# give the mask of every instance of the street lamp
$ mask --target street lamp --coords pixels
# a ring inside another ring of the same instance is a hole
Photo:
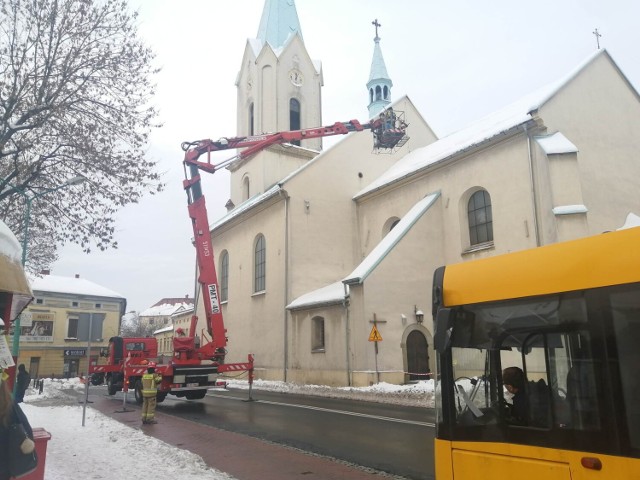
[[[25,266],[27,257],[27,249],[28,245],[30,216],[32,202],[37,199],[47,194],[67,187],[71,185],[75,185],[83,182],[87,179],[83,176],[79,175],[68,180],[56,187],[46,189],[30,196],[22,189],[16,190],[24,197],[26,205],[24,219],[24,230],[22,242],[22,253],[21,262],[23,267]],[[19,352],[19,341],[21,325],[20,324],[20,315],[14,320],[14,327],[12,351],[12,355],[17,359]],[[14,382],[14,396],[16,391],[17,382]]]

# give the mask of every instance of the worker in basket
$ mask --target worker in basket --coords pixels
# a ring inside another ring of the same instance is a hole
[[[162,380],[162,376],[155,373],[156,362],[149,362],[147,365],[147,372],[142,377],[142,395],[143,399],[142,412],[142,424],[154,424],[158,422],[155,419],[156,400],[157,392],[157,387]]]

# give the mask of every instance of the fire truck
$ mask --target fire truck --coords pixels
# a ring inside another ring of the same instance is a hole
[[[173,336],[173,356],[165,362],[159,362],[156,338],[133,338],[111,337],[106,355],[106,364],[89,366],[93,385],[107,382],[109,395],[115,395],[116,391],[134,389],[137,403],[142,403],[141,388],[141,377],[146,371],[149,362],[155,362],[156,372],[163,376],[157,395],[158,401],[163,401],[168,393],[191,400],[204,398],[208,389],[225,384],[222,378],[230,372],[247,372],[250,386],[253,379],[254,357],[248,353],[247,362],[237,363],[225,363],[227,336],[220,304],[219,291],[205,198],[202,192],[200,172],[213,173],[235,161],[246,159],[272,145],[287,143],[294,144],[303,140],[371,130],[374,140],[374,151],[392,151],[404,145],[409,138],[406,134],[407,124],[404,119],[404,113],[388,108],[372,121],[362,124],[356,119],[327,126],[251,136],[225,137],[215,141],[209,139],[183,143],[182,148],[185,153],[183,161],[185,176],[183,187],[187,195],[189,216],[192,223],[198,270],[198,285],[202,293],[207,331],[203,333],[202,346],[196,346],[197,315],[192,316],[189,331],[186,336]],[[241,148],[235,156],[216,164],[211,162],[211,152]],[[200,160],[206,154],[206,161]]]

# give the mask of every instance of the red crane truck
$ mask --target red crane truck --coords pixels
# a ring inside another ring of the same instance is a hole
[[[120,390],[134,389],[137,403],[142,403],[141,388],[141,378],[151,360],[156,364],[156,370],[163,378],[158,391],[158,401],[163,401],[168,393],[189,399],[202,399],[209,388],[224,385],[219,376],[228,372],[248,371],[250,386],[253,379],[253,355],[249,353],[247,363],[225,363],[227,339],[219,297],[219,292],[205,199],[202,193],[200,171],[213,173],[235,161],[245,159],[272,145],[297,142],[302,140],[371,130],[374,137],[374,150],[392,150],[404,145],[408,139],[403,113],[389,108],[381,113],[376,119],[364,124],[356,120],[341,122],[328,126],[253,136],[225,137],[216,141],[204,140],[183,143],[185,179],[183,185],[188,201],[188,210],[192,223],[199,275],[198,282],[202,291],[208,336],[208,341],[198,348],[195,342],[197,316],[193,315],[187,337],[173,337],[173,356],[166,363],[158,362],[156,338],[134,338],[112,337],[109,343],[106,365],[91,365],[89,371],[94,385],[107,381],[109,395],[113,395]],[[234,156],[218,164],[211,163],[210,153],[229,149],[243,149]],[[206,161],[199,160],[207,153]]]

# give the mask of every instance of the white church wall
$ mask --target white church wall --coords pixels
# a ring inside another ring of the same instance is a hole
[[[284,200],[277,196],[267,204],[257,209],[249,216],[215,231],[212,237],[213,248],[216,253],[216,268],[220,275],[219,253],[226,249],[229,254],[229,289],[228,300],[223,306],[223,314],[228,332],[229,341],[227,362],[245,362],[247,353],[255,354],[256,372],[259,378],[282,380],[282,368],[284,360],[285,317],[284,304],[285,257]],[[266,243],[266,288],[264,292],[253,293],[255,240],[258,234],[264,235]]]
[[[614,229],[622,225],[628,213],[640,210],[640,199],[637,195],[640,175],[640,164],[637,153],[640,149],[640,138],[636,128],[640,121],[640,102],[637,94],[620,74],[606,53],[599,56],[539,111],[550,134],[560,130],[578,149],[577,160],[579,180],[585,205],[588,209],[585,234],[591,235]],[[568,240],[580,230],[565,229],[557,240]],[[554,220],[567,223],[568,215]]]

